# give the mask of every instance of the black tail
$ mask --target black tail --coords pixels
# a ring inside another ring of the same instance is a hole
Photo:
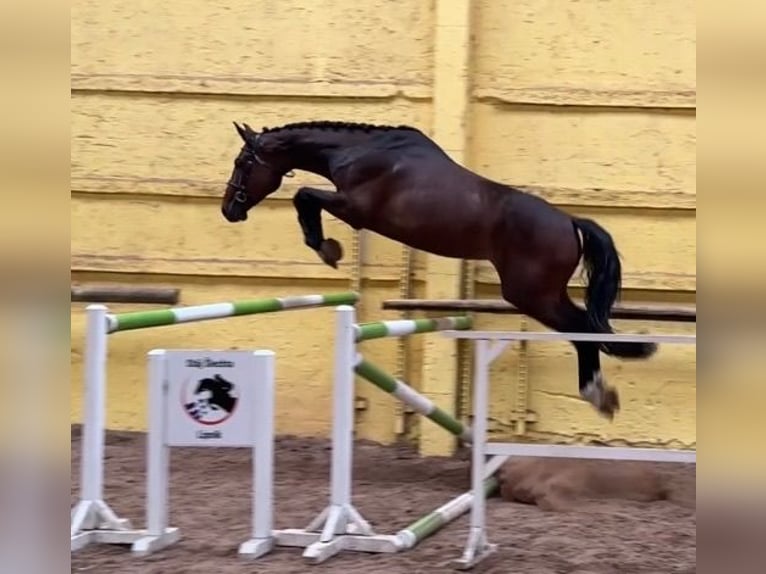
[[[583,262],[588,278],[585,296],[585,303],[591,328],[597,333],[613,333],[609,320],[612,306],[618,298],[621,286],[621,263],[612,238],[608,232],[595,222],[589,219],[573,218],[574,225],[583,234]],[[607,354],[623,358],[645,359],[652,355],[658,349],[655,343],[603,343],[600,348]]]

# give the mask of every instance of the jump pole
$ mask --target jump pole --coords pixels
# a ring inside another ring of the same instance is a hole
[[[387,393],[391,394],[424,416],[470,445],[472,441],[472,429],[433,404],[431,400],[419,393],[402,381],[394,377],[363,358],[359,357],[354,370],[358,375]],[[470,510],[473,499],[473,491],[468,491],[402,529],[396,535],[403,549],[412,548],[424,539]],[[489,496],[499,486],[493,475],[507,458],[506,456],[496,456],[488,461],[483,468],[485,496]],[[469,324],[458,328],[467,329]]]
[[[304,558],[313,563],[321,563],[344,549],[375,553],[391,553],[409,549],[470,509],[473,496],[472,492],[466,492],[401,530],[395,535],[376,534],[351,502],[351,479],[352,473],[354,372],[405,403],[454,435],[468,441],[472,436],[471,429],[438,407],[430,400],[405,383],[391,376],[357,354],[355,344],[367,340],[440,331],[471,329],[471,319],[463,316],[410,320],[384,321],[362,324],[355,324],[355,308],[341,305],[336,311],[336,341],[331,482],[331,503],[304,529],[281,530],[278,535],[278,545],[305,547]],[[487,495],[497,488],[497,481],[492,475],[507,458],[499,455],[485,465]]]
[[[178,307],[167,309],[130,312],[112,315],[107,315],[108,333],[184,323],[276,312],[290,310],[343,305],[352,305],[358,302],[359,294],[351,292],[342,292],[327,294],[316,294],[236,301],[193,306]]]
[[[80,499],[70,512],[70,550],[74,552],[93,542],[113,544],[132,544],[136,538],[129,520],[121,518],[105,503],[103,494],[106,385],[107,337],[111,334],[122,331],[150,328],[168,325],[300,309],[355,304],[360,296],[352,291],[326,294],[315,294],[247,300],[115,314],[109,314],[106,305],[90,304],[86,309],[86,341],[84,355],[85,408],[82,434],[81,467],[81,490]]]
[[[403,402],[425,417],[468,444],[472,443],[473,430],[437,406],[429,399],[401,380],[389,374],[361,356],[356,355],[354,369],[356,374]],[[384,321],[355,325],[355,343],[379,338],[440,331],[453,331],[467,330],[472,327],[471,318],[463,316],[407,320]],[[473,491],[468,491],[443,505],[399,531],[396,535],[403,550],[411,548],[469,510],[473,500]],[[482,470],[484,478],[484,495],[488,496],[497,489],[498,483],[493,475],[506,460],[507,456],[496,456],[488,461]]]

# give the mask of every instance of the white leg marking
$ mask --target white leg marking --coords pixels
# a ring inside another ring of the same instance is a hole
[[[584,400],[592,404],[598,408],[602,405],[604,397],[604,379],[600,370],[594,373],[592,379],[586,383],[585,387],[581,389],[580,393]]]

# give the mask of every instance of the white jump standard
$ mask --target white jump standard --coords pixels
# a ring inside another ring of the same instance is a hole
[[[337,308],[335,347],[335,369],[333,389],[333,410],[331,488],[330,504],[304,529],[281,530],[278,535],[279,545],[305,547],[304,558],[315,563],[322,562],[343,550],[382,553],[396,553],[400,548],[396,536],[375,534],[369,524],[353,506],[351,500],[354,406],[354,372],[353,368],[355,351],[354,310],[350,305]]]
[[[456,329],[470,329],[471,318],[461,316],[411,320],[381,321],[356,325],[354,307],[340,306],[336,311],[335,368],[331,486],[331,503],[304,529],[282,530],[277,533],[277,545],[305,547],[304,558],[313,563],[319,563],[344,550],[360,551],[374,553],[392,553],[411,549],[421,541],[466,512],[470,507],[474,494],[469,492],[460,495],[392,535],[375,533],[368,523],[354,507],[351,500],[354,398],[354,373],[395,397],[452,434],[468,442],[472,439],[470,428],[439,408],[430,400],[402,381],[397,379],[363,358],[356,350],[356,344],[368,340]],[[497,456],[481,465],[483,480],[482,497],[497,489],[497,482],[493,475],[507,457]]]
[[[359,295],[353,292],[315,294],[247,300],[115,314],[110,314],[106,306],[95,304],[87,306],[86,340],[84,361],[85,410],[82,428],[81,469],[81,500],[71,509],[70,524],[71,552],[77,551],[90,543],[131,544],[134,540],[135,533],[129,520],[118,517],[105,501],[103,492],[104,476],[104,436],[105,432],[106,372],[108,337],[123,331],[160,327],[200,321],[231,319],[235,317],[357,303]]]
[[[492,363],[512,341],[573,341],[646,342],[680,344],[696,344],[696,335],[595,334],[587,333],[468,331],[450,330],[442,334],[447,337],[455,339],[471,339],[475,341],[472,446],[472,498],[469,535],[463,556],[455,562],[460,569],[469,569],[495,551],[497,546],[487,540],[485,497],[481,495],[484,487],[483,469],[485,457],[490,454],[509,456],[538,456],[690,463],[696,462],[696,452],[685,450],[556,445],[541,445],[500,442],[487,443],[487,429],[489,382],[489,369]]]
[[[70,527],[71,551],[76,551],[91,543],[120,544],[131,544],[135,539],[130,520],[117,516],[103,499],[103,463],[105,416],[104,408],[106,388],[102,383],[106,367],[107,345],[106,335],[107,309],[102,305],[92,305],[88,308],[87,319],[87,337],[85,349],[85,407],[86,419],[82,427],[81,482],[81,498],[77,505],[71,509]]]

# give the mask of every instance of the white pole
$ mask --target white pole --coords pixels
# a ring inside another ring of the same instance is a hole
[[[149,430],[147,440],[147,497],[146,502],[147,536],[163,536],[168,525],[169,451],[167,444],[165,419],[167,395],[166,391],[167,379],[165,355],[165,350],[153,350],[148,353],[148,419]]]
[[[473,498],[471,509],[469,537],[462,558],[457,561],[459,569],[467,569],[472,567],[479,561],[494,551],[497,546],[488,543],[486,533],[486,505],[483,487],[485,468],[485,461],[488,407],[488,371],[493,358],[489,346],[489,340],[478,339],[476,345],[473,398],[473,407],[474,419],[472,423],[473,434],[472,449],[472,488]]]
[[[483,488],[485,461],[485,453],[487,425],[487,386],[489,364],[488,349],[488,340],[478,340],[476,347],[473,404],[474,418],[472,425],[473,429],[472,454],[472,469],[473,503],[471,510],[470,525],[474,535],[483,538],[485,526],[485,500]]]
[[[353,362],[355,346],[354,326],[355,322],[355,309],[351,305],[338,306],[336,316],[335,359],[335,370],[332,445],[331,490],[331,504],[337,509],[351,506],[351,485],[354,417],[354,375]],[[337,527],[345,531],[345,521],[341,520]]]
[[[254,422],[254,435],[255,433],[253,460],[254,469],[253,484],[253,494],[252,537],[256,540],[272,540],[273,506],[274,426],[275,374],[275,352],[268,350],[254,351],[254,368],[256,390],[255,395]]]
[[[107,306],[94,304],[87,306],[85,360],[85,406],[81,460],[82,500],[99,501],[103,499],[103,472],[104,450],[106,378],[107,326],[106,320]]]

